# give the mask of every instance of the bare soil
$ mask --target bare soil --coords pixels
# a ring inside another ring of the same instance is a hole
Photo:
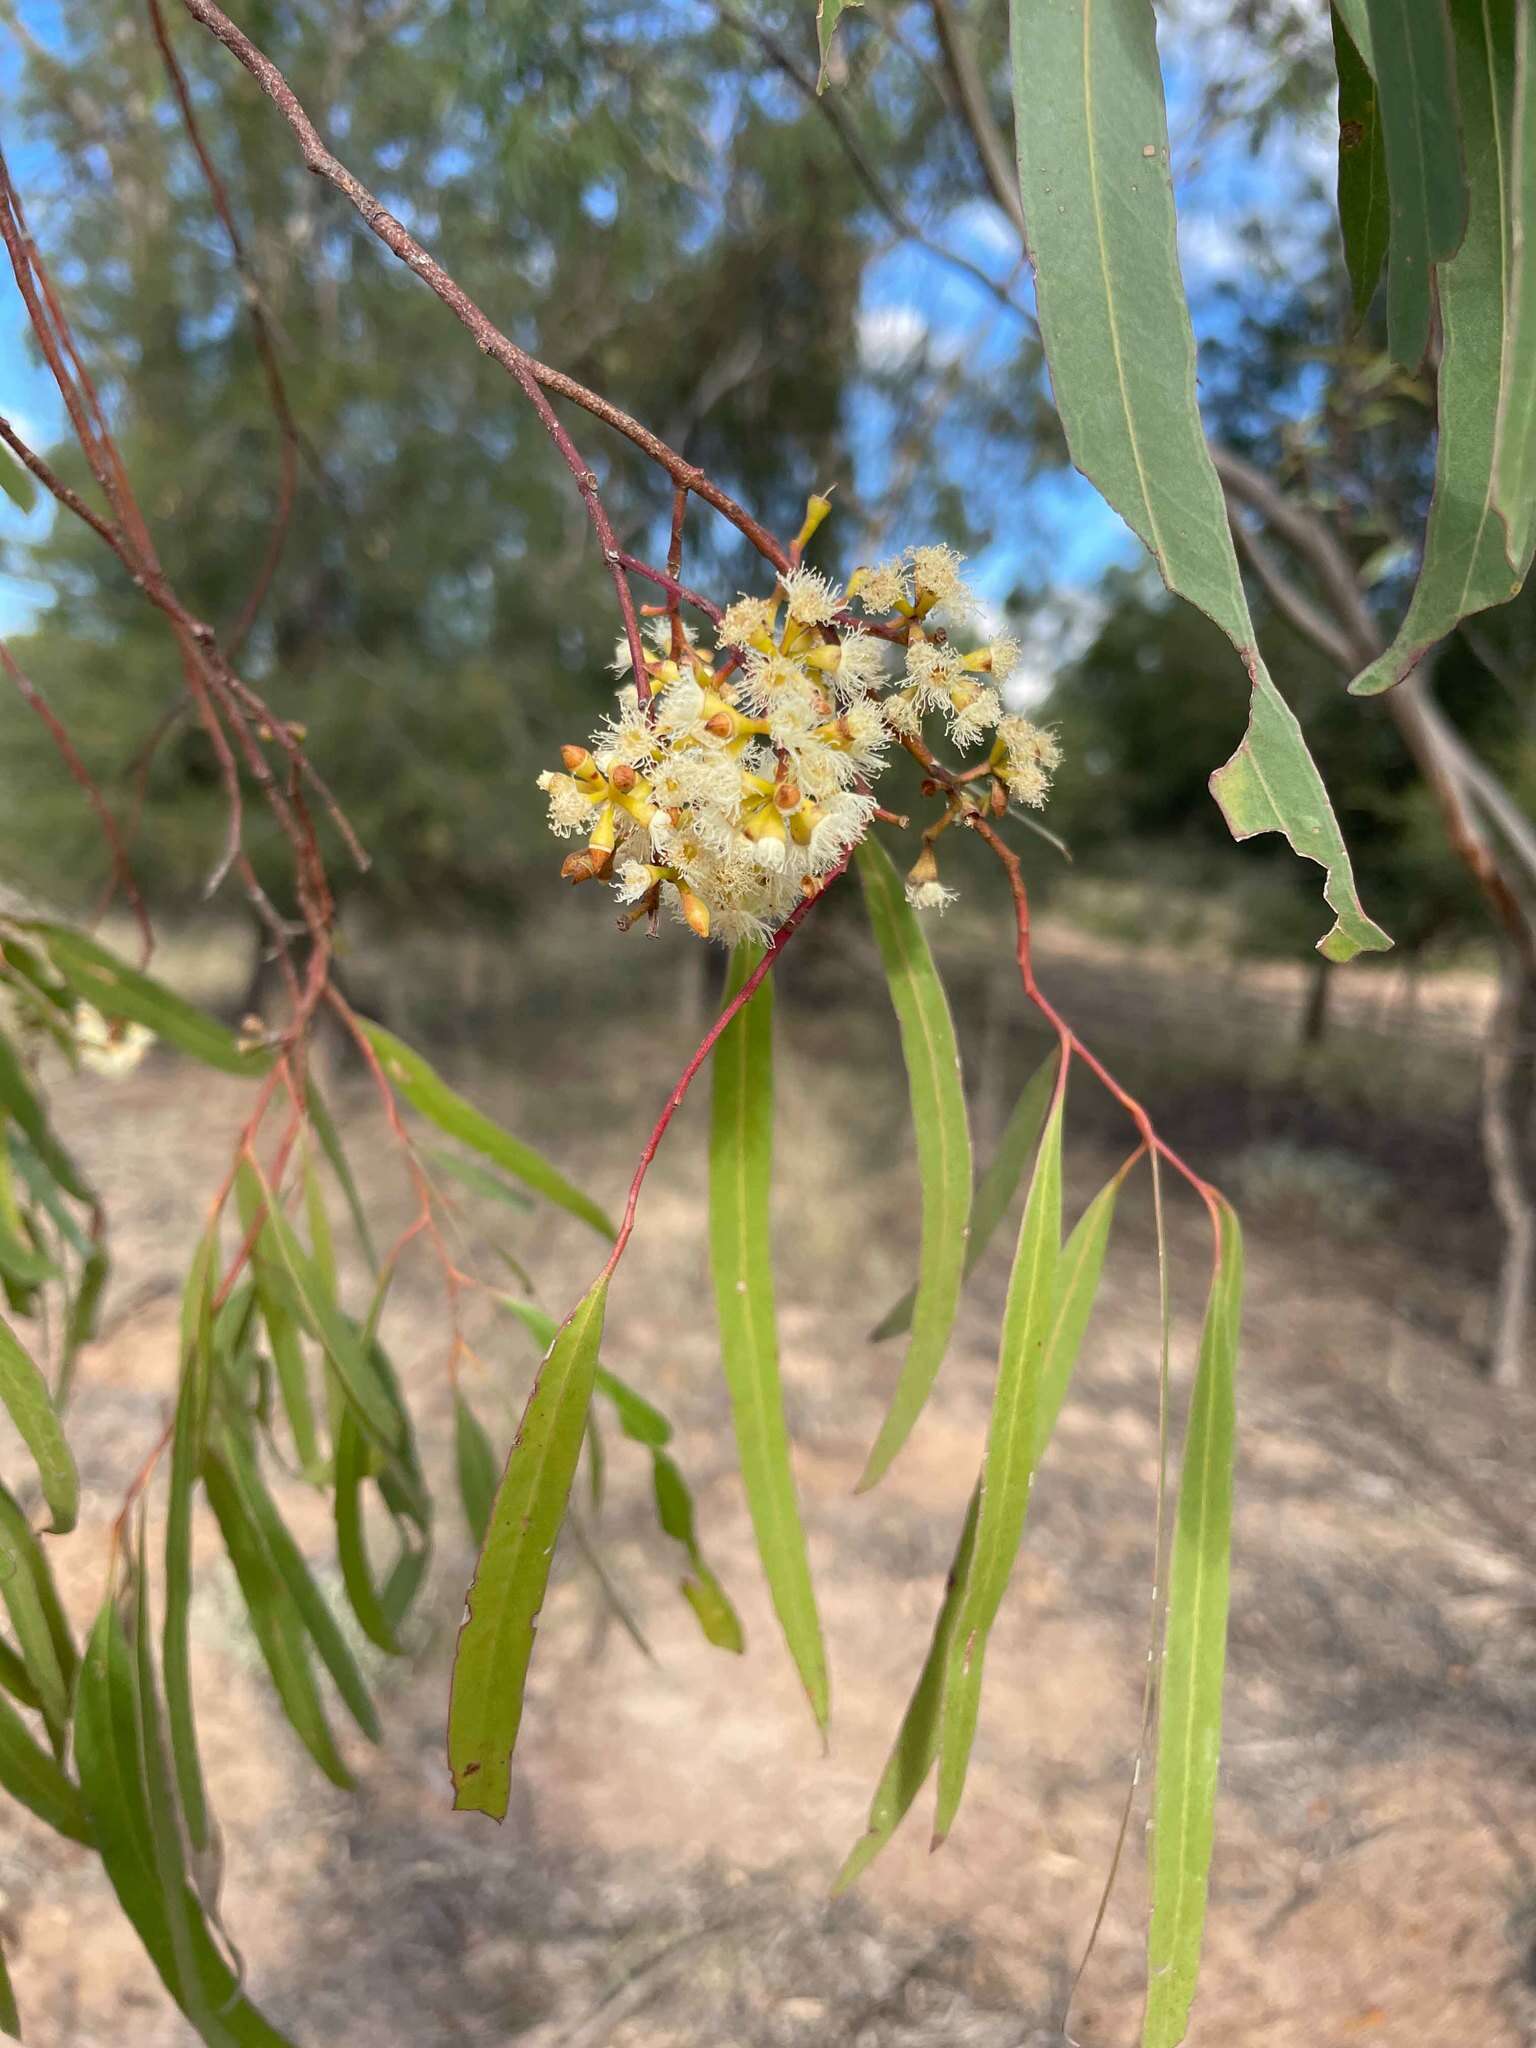
[[[791,973],[781,1016],[778,1222],[782,1363],[835,1686],[832,1746],[824,1755],[763,1596],[730,1448],[702,1244],[702,1101],[686,1108],[661,1158],[609,1313],[608,1357],[672,1415],[706,1550],[746,1619],[743,1659],[708,1649],[674,1588],[675,1554],[655,1530],[640,1453],[612,1441],[602,1551],[656,1652],[648,1662],[615,1624],[579,1554],[563,1548],[544,1617],[507,1824],[451,1815],[442,1741],[448,1663],[472,1556],[453,1493],[444,1306],[428,1259],[407,1262],[385,1327],[442,1501],[437,1552],[409,1661],[373,1660],[387,1736],[377,1752],[341,1733],[359,1778],[351,1797],[320,1781],[275,1707],[211,1526],[201,1527],[196,1669],[206,1763],[227,1839],[226,1914],[259,2002],[307,2048],[426,2048],[514,2042],[538,2048],[1036,2048],[1053,2041],[1113,1851],[1135,1746],[1147,1632],[1157,1454],[1156,1279],[1145,1189],[1126,1203],[1084,1360],[1032,1508],[1030,1535],[994,1645],[967,1807],[947,1847],[930,1857],[923,1807],[852,1898],[829,1904],[827,1884],[856,1835],[922,1652],[983,1436],[1007,1249],[996,1246],[974,1282],[932,1404],[912,1442],[873,1496],[851,1494],[899,1360],[865,1333],[910,1277],[918,1221],[893,1029],[866,1000],[855,939]],[[1301,1212],[1251,1218],[1225,1787],[1195,2042],[1210,2048],[1517,2048],[1536,2042],[1536,1536],[1535,1401],[1494,1395],[1471,1370],[1483,1283],[1474,1135],[1464,1114],[1381,1142],[1400,1164],[1373,1236]],[[86,1620],[104,1585],[107,1526],[172,1397],[178,1285],[243,1112],[244,1090],[157,1055],[126,1084],[65,1083],[57,1110],[119,1219],[105,1333],[84,1361],[74,1425],[85,1490],[82,1531],[54,1551],[75,1614]],[[645,950],[620,957],[576,1026],[543,987],[520,991],[492,1018],[493,1057],[455,1060],[456,1077],[524,1137],[560,1150],[610,1200],[688,1044],[691,1021]],[[10,1810],[0,1854],[0,1919],[32,2048],[166,2048],[189,2041],[90,1858]],[[1143,1913],[1138,1806],[1121,1880],[1071,2018],[1081,2048],[1128,2048],[1136,2040]],[[471,1211],[465,1229],[505,1241],[562,1309],[591,1277],[595,1242],[567,1219]],[[960,973],[956,994],[986,1132],[1038,1054]],[[333,1091],[386,1241],[413,1203],[366,1078],[345,1074]],[[484,1309],[473,1328],[484,1370],[465,1385],[503,1443],[534,1363],[518,1327]],[[1200,1217],[1176,1213],[1178,1394],[1188,1385],[1207,1249]],[[1080,1203],[1125,1153],[1080,1087],[1068,1191]],[[1143,1028],[1090,957],[1061,952],[1060,972],[1126,1043]],[[278,1494],[315,1568],[335,1584],[324,1504],[289,1481]],[[1228,1122],[1210,1148],[1239,1179],[1252,1128]],[[1199,1076],[1170,1073],[1172,1108],[1198,1133]]]

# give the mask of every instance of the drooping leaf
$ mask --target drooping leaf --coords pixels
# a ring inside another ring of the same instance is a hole
[[[666,1450],[653,1449],[653,1482],[659,1524],[664,1532],[683,1548],[693,1572],[681,1582],[681,1591],[695,1613],[707,1641],[713,1645],[740,1655],[746,1644],[741,1622],[721,1583],[703,1557],[697,1538],[693,1498],[676,1463]]]
[[[1362,52],[1357,47],[1337,5],[1331,13],[1338,85],[1339,150],[1337,200],[1355,321],[1362,321],[1376,290],[1386,258],[1390,218],[1385,154],[1374,78]]]
[[[423,1058],[381,1027],[367,1020],[359,1020],[387,1078],[413,1107],[447,1135],[462,1142],[547,1199],[576,1216],[610,1239],[617,1233],[605,1212],[537,1151],[511,1136],[446,1084]]]
[[[41,1698],[27,1671],[25,1663],[19,1653],[7,1642],[0,1638],[0,1687],[14,1699],[35,1711],[41,1711]]]
[[[859,1483],[859,1491],[874,1485],[902,1447],[926,1401],[949,1343],[964,1273],[971,1205],[971,1148],[958,1050],[951,1015],[919,918],[905,898],[902,881],[883,846],[871,835],[857,848],[856,859],[866,905],[896,1011],[907,1073],[921,1187],[922,1225],[919,1271],[908,1345],[896,1391]]]
[[[1399,682],[1464,616],[1507,601],[1518,592],[1530,558],[1511,568],[1510,532],[1498,506],[1495,477],[1496,408],[1507,404],[1503,383],[1513,369],[1506,352],[1511,256],[1508,183],[1514,107],[1515,0],[1457,0],[1453,8],[1457,77],[1471,206],[1465,235],[1455,256],[1438,271],[1443,348],[1438,372],[1436,474],[1420,570],[1409,608],[1389,648],[1352,682],[1353,694],[1372,695]]]
[[[427,1155],[434,1167],[444,1172],[474,1193],[514,1208],[526,1210],[533,1206],[532,1198],[506,1180],[471,1159],[467,1159],[444,1148],[431,1148]]]
[[[8,1968],[2,1951],[0,1951],[0,2030],[18,2041],[22,2039],[21,2020]]]
[[[46,1555],[23,1510],[7,1489],[0,1485],[0,1596],[8,1611],[29,1678],[40,1699],[45,1723],[57,1754],[63,1754],[70,1718],[70,1701],[78,1657]]]
[[[504,1818],[510,1790],[510,1761],[521,1720],[525,1683],[554,1550],[581,1449],[602,1334],[607,1275],[597,1281],[559,1331],[536,1380],[493,1505],[491,1524],[468,1596],[468,1615],[457,1641],[449,1716],[449,1758],[455,1789],[455,1807]]]
[[[0,1031],[0,1110],[9,1114],[27,1140],[33,1154],[58,1187],[80,1202],[91,1203],[91,1192],[67,1152],[55,1137],[43,1106],[32,1087],[8,1038]]]
[[[127,964],[98,942],[73,929],[48,922],[34,922],[25,927],[43,938],[50,958],[75,995],[107,1017],[133,1021],[201,1063],[246,1078],[266,1072],[273,1055],[263,1047],[243,1049],[229,1029],[160,983]]]
[[[0,1275],[20,1289],[32,1289],[56,1277],[58,1269],[50,1258],[16,1228],[4,1214],[0,1212]]]
[[[78,1790],[57,1761],[36,1742],[23,1720],[7,1699],[0,1695],[0,1787],[61,1834],[77,1842],[90,1843],[92,1833]]]
[[[1371,51],[1379,99],[1391,203],[1387,296],[1388,338],[1393,358],[1412,370],[1423,360],[1430,333],[1433,267],[1455,254],[1467,223],[1468,203],[1460,143],[1452,43],[1446,0],[1367,0]]]
[[[368,1475],[367,1446],[350,1406],[339,1400],[335,1437],[334,1511],[339,1561],[350,1606],[366,1637],[387,1654],[401,1655],[395,1619],[376,1584],[368,1555],[363,1506],[363,1484]]]
[[[1236,838],[1274,829],[1325,870],[1324,895],[1337,920],[1320,949],[1338,960],[1391,943],[1361,908],[1339,826],[1298,726],[1259,658],[1220,487],[1207,446],[1196,400],[1194,338],[1178,264],[1166,118],[1151,1],[1012,0],[1014,90],[1019,170],[1041,330],[1055,397],[1072,458],[1150,549],[1169,588],[1199,606],[1232,639],[1253,685],[1249,726],[1236,754],[1212,779],[1212,789]]]
[[[972,1560],[980,1490],[973,1490],[925,1660],[870,1807],[866,1830],[849,1854],[832,1886],[834,1896],[852,1886],[894,1835],[928,1777],[938,1752],[944,1681]]]
[[[82,1347],[96,1336],[101,1300],[109,1272],[109,1260],[100,1242],[92,1245],[79,1271],[77,1282],[66,1312],[55,1404],[61,1414],[65,1411],[72,1391],[75,1370]]]
[[[817,84],[818,94],[825,90],[828,80],[828,68],[833,37],[841,17],[850,7],[863,4],[863,0],[817,0],[816,15],[819,61]]]
[[[720,1037],[714,1049],[709,1150],[709,1249],[725,1376],[748,1510],[774,1609],[819,1726],[825,1727],[830,1706],[827,1664],[796,1490],[780,1374],[774,1296],[770,1217],[774,1104],[771,978],[766,978]],[[732,957],[727,1002],[741,989],[760,957],[754,948],[739,947]]]
[[[1011,1203],[1043,1125],[1052,1095],[1058,1052],[1053,1050],[1025,1085],[1001,1135],[993,1159],[975,1188],[963,1274],[968,1279],[983,1255]],[[871,1332],[870,1341],[878,1342],[909,1329],[916,1293],[913,1289],[897,1303]]]
[[[596,1389],[612,1403],[624,1434],[636,1443],[655,1449],[663,1448],[672,1440],[672,1426],[663,1414],[633,1388],[600,1365],[596,1375]]]
[[[251,1516],[223,1453],[211,1450],[204,1454],[203,1482],[240,1587],[255,1638],[288,1722],[325,1776],[341,1788],[350,1788],[353,1779],[335,1746],[308,1657],[303,1620],[262,1535]]]
[[[253,1448],[235,1430],[225,1431],[221,1450],[235,1480],[252,1527],[264,1545],[286,1594],[316,1651],[358,1727],[372,1743],[382,1739],[379,1721],[367,1684],[335,1616],[264,1483]]]
[[[1214,1831],[1227,1625],[1235,1420],[1235,1384],[1243,1289],[1243,1249],[1238,1219],[1222,1204],[1219,1245],[1186,1434],[1172,1551],[1160,1698],[1151,1849],[1152,1910],[1148,1938],[1148,1993],[1142,2048],[1172,2048],[1184,2039],[1197,1978]]]
[[[190,1670],[190,1611],[193,1587],[192,1540],[192,1500],[203,1457],[214,1337],[213,1301],[219,1236],[215,1225],[204,1234],[193,1260],[183,1298],[180,1337],[180,1379],[172,1432],[165,1536],[162,1665],[167,1723],[180,1803],[192,1849],[199,1857],[210,1848],[212,1832],[198,1749]]]
[[[310,1077],[306,1087],[306,1102],[310,1123],[343,1194],[365,1261],[371,1270],[376,1270],[378,1262],[366,1215],[357,1186],[332,1116],[322,1094]]]
[[[104,1867],[121,1904],[172,1997],[197,2027],[208,2048],[294,2048],[252,2005],[209,1930],[203,1911],[182,1877],[168,1891],[162,1881],[150,1794],[145,1775],[146,1715],[135,1658],[115,1599],[109,1597],[96,1620],[81,1671],[76,1727],[76,1745],[82,1794]],[[193,1978],[189,1983],[179,1958],[190,1955]]]
[[[467,1524],[478,1548],[483,1546],[488,1531],[498,1475],[494,1452],[488,1434],[460,1392],[455,1391],[455,1437],[456,1465],[460,1496]]]
[[[78,1476],[75,1463],[42,1373],[3,1318],[0,1318],[0,1398],[32,1456],[53,1520],[53,1533],[64,1534],[74,1527],[78,1510]]]
[[[1509,529],[1511,565],[1529,564],[1536,541],[1536,10],[1522,4],[1516,14],[1516,63],[1509,178],[1510,256],[1509,322],[1496,428],[1495,478],[1497,501]]]
[[[1060,1078],[1026,1199],[1003,1318],[994,1401],[979,1485],[979,1506],[973,1554],[944,1676],[935,1843],[946,1838],[960,1803],[975,1730],[988,1635],[1001,1605],[1022,1538],[1040,1438],[1039,1391],[1051,1329],[1061,1248],[1061,1144],[1065,1091]]]

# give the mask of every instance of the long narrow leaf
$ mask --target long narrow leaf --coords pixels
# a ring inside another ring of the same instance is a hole
[[[1468,206],[1458,131],[1456,83],[1446,0],[1367,0],[1371,43],[1382,118],[1391,203],[1387,298],[1389,344],[1394,358],[1412,370],[1421,363],[1429,340],[1433,267],[1454,255],[1466,226]]]
[[[1338,84],[1338,209],[1356,322],[1362,321],[1376,290],[1386,258],[1390,220],[1386,164],[1375,84],[1365,52],[1357,48],[1346,21],[1336,5],[1331,12]]]
[[[1324,896],[1337,918],[1320,949],[1336,960],[1391,943],[1361,908],[1339,825],[1295,718],[1259,658],[1218,479],[1207,447],[1196,400],[1194,338],[1179,269],[1166,118],[1150,0],[1011,0],[1018,163],[1042,338],[1072,458],[1150,549],[1169,588],[1201,607],[1233,641],[1252,683],[1249,727],[1236,753],[1212,779],[1212,788],[1235,838],[1279,830],[1298,853],[1325,868]]]
[[[959,1057],[950,1010],[920,920],[907,902],[900,877],[883,847],[871,836],[860,843],[856,858],[865,901],[897,1016],[907,1073],[923,1206],[919,1274],[911,1321],[911,1333],[895,1395],[859,1482],[859,1491],[876,1483],[905,1442],[929,1394],[948,1345],[963,1279],[971,1208],[972,1157]]]
[[[1021,1541],[1040,1439],[1039,1390],[1051,1329],[1061,1248],[1061,1138],[1065,1097],[1064,1076],[1059,1080],[1025,1205],[1003,1319],[995,1396],[979,1486],[980,1500],[973,1556],[944,1678],[935,1843],[946,1838],[960,1803],[975,1731],[988,1635],[1001,1605]]]
[[[981,1259],[1011,1203],[1042,1128],[1052,1095],[1058,1052],[1054,1050],[1027,1081],[1001,1135],[994,1156],[975,1188],[962,1278],[967,1280]],[[869,1335],[874,1343],[909,1329],[917,1293],[914,1288],[891,1309]]]
[[[33,1154],[57,1186],[78,1201],[90,1203],[91,1194],[77,1167],[56,1137],[39,1098],[34,1091],[8,1038],[0,1031],[0,1112],[8,1113],[27,1140]]]
[[[1187,1429],[1172,1552],[1160,1699],[1151,1850],[1152,1909],[1148,1939],[1148,1994],[1142,2048],[1174,2048],[1185,2036],[1198,1973],[1214,1830],[1226,1644],[1235,1428],[1235,1385],[1243,1290],[1243,1246],[1237,1217],[1223,1204],[1220,1217],[1220,1239]]]
[[[78,1789],[51,1755],[36,1742],[23,1719],[5,1698],[0,1697],[0,1787],[65,1837],[84,1844],[92,1840],[89,1822]]]
[[[78,1476],[75,1463],[42,1373],[6,1323],[0,1317],[0,1398],[33,1458],[51,1514],[54,1533],[63,1534],[74,1528],[78,1510]]]
[[[827,1726],[830,1682],[795,1484],[778,1357],[770,1219],[774,1103],[771,981],[768,977],[721,1036],[714,1049],[709,1150],[709,1246],[724,1371],[746,1498],[760,1557],[777,1618],[817,1721]],[[742,987],[759,956],[744,946],[733,955],[727,1001]]]
[[[333,1501],[339,1561],[349,1603],[361,1629],[371,1642],[388,1654],[401,1655],[396,1624],[375,1582],[368,1555],[364,1522],[363,1487],[367,1474],[367,1448],[351,1408],[338,1397],[338,1414],[335,1432],[335,1464]]]
[[[740,1619],[716,1575],[704,1559],[697,1538],[693,1497],[675,1461],[665,1450],[653,1449],[653,1483],[658,1519],[662,1531],[681,1546],[692,1568],[692,1576],[683,1578],[680,1589],[699,1622],[704,1637],[714,1646],[740,1655],[745,1648],[745,1638]]]
[[[203,1474],[205,1491],[216,1518],[246,1606],[253,1633],[288,1721],[324,1775],[341,1788],[350,1788],[352,1777],[336,1748],[310,1665],[301,1617],[224,1457],[215,1451],[205,1455]]]
[[[359,1020],[389,1082],[398,1087],[410,1105],[449,1136],[467,1144],[520,1181],[611,1239],[617,1233],[606,1213],[533,1148],[517,1140],[454,1091],[419,1054],[379,1026],[367,1020]]]
[[[213,1344],[213,1304],[219,1236],[215,1226],[206,1233],[195,1254],[183,1298],[181,1332],[181,1374],[172,1432],[165,1538],[162,1666],[168,1728],[180,1802],[192,1848],[200,1856],[210,1848],[212,1833],[199,1757],[190,1671],[190,1610],[193,1587],[192,1546],[192,1498],[203,1455]]]
[[[40,1697],[44,1719],[56,1751],[62,1755],[70,1718],[70,1701],[77,1659],[69,1629],[45,1553],[21,1508],[9,1491],[0,1485],[0,1593],[9,1614],[30,1681]]]
[[[264,1048],[242,1048],[230,1030],[149,976],[131,967],[102,945],[74,929],[38,921],[27,926],[44,940],[50,959],[76,995],[108,1017],[132,1020],[203,1064],[241,1076],[259,1076],[270,1067],[272,1054]]]
[[[1439,269],[1439,299],[1443,344],[1437,380],[1436,474],[1420,570],[1409,609],[1389,648],[1351,683],[1354,694],[1370,695],[1395,685],[1465,616],[1504,602],[1517,593],[1529,564],[1528,555],[1511,567],[1511,535],[1498,505],[1495,481],[1495,428],[1505,380],[1514,368],[1506,349],[1512,259],[1508,186],[1514,106],[1515,0],[1459,0],[1453,11],[1458,91],[1471,201],[1466,233],[1454,258]]]
[[[478,1550],[484,1543],[488,1532],[498,1476],[494,1453],[489,1436],[462,1395],[455,1391],[455,1454],[460,1497],[467,1523]]]
[[[608,1284],[606,1274],[597,1281],[560,1330],[535,1382],[492,1509],[491,1524],[468,1596],[468,1616],[459,1634],[450,1701],[448,1748],[457,1809],[480,1811],[503,1819],[510,1794],[510,1761],[521,1719],[526,1678],[557,1539],[581,1449],[601,1339]]]
[[[1511,272],[1506,362],[1500,395],[1496,433],[1496,497],[1509,529],[1511,564],[1529,563],[1536,540],[1536,10],[1527,4],[1517,7],[1515,97],[1512,128],[1509,196]]]
[[[343,1194],[365,1261],[371,1270],[377,1270],[378,1261],[359,1191],[334,1121],[323,1096],[311,1078],[306,1087],[306,1102],[310,1123]]]

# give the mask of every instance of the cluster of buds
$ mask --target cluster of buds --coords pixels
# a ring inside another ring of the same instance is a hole
[[[675,618],[655,620],[644,701],[632,680],[620,687],[618,712],[585,746],[562,749],[563,770],[541,775],[553,831],[585,841],[561,869],[571,881],[608,880],[627,909],[621,923],[656,922],[664,906],[698,934],[730,943],[767,940],[800,901],[816,893],[865,833],[877,809],[871,790],[893,746],[921,740],[925,716],[943,716],[951,741],[961,749],[995,735],[983,767],[1005,802],[1043,803],[1058,751],[1052,735],[1005,711],[999,687],[1019,660],[1015,643],[997,639],[964,654],[950,634],[977,610],[952,549],[923,546],[894,561],[857,571],[845,589],[805,566],[787,570],[769,597],[741,597],[723,613],[713,655],[700,651]],[[948,901],[935,876],[908,884],[914,903]],[[802,542],[825,515],[826,501],[814,499]],[[629,672],[629,649],[621,645],[616,668]]]

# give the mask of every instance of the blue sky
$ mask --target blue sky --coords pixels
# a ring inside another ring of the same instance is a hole
[[[1201,339],[1217,339],[1230,312],[1216,287],[1241,280],[1254,261],[1239,232],[1244,217],[1256,213],[1282,238],[1311,179],[1327,177],[1333,142],[1322,121],[1306,132],[1280,122],[1257,153],[1236,127],[1195,152],[1188,129],[1203,75],[1239,80],[1252,54],[1229,28],[1224,0],[1182,0],[1165,11],[1162,40],[1181,219],[1181,254]],[[904,246],[871,264],[865,275],[860,335],[872,366],[898,369],[903,354],[925,344],[932,355],[964,351],[981,370],[1006,358],[1018,336],[1007,313],[975,282],[923,249]],[[1109,565],[1134,562],[1142,551],[1123,525],[1082,478],[1072,473],[1036,478],[1019,494],[1016,511],[972,566],[983,594],[998,597],[1017,582],[1022,560],[1045,565],[1061,601],[1056,617],[1089,619],[1093,588]],[[8,278],[0,298],[0,407],[25,434],[46,443],[62,431],[62,414],[50,382],[23,342],[24,318]],[[1018,251],[1011,226],[991,203],[978,198],[944,219],[922,223],[929,235],[1002,279],[1013,271]],[[0,27],[0,111],[13,170],[25,194],[47,186],[58,168],[14,119],[19,57],[12,37]],[[0,631],[21,627],[47,598],[35,585],[0,574]],[[57,41],[57,16],[52,0],[20,0],[20,19],[41,41]],[[52,514],[42,506],[26,521],[0,496],[0,537],[40,528]],[[876,429],[854,420],[860,463],[876,473],[883,458]],[[1031,294],[1027,278],[1017,281],[1014,294],[1027,307]],[[1296,232],[1316,236],[1315,220],[1297,220]]]

